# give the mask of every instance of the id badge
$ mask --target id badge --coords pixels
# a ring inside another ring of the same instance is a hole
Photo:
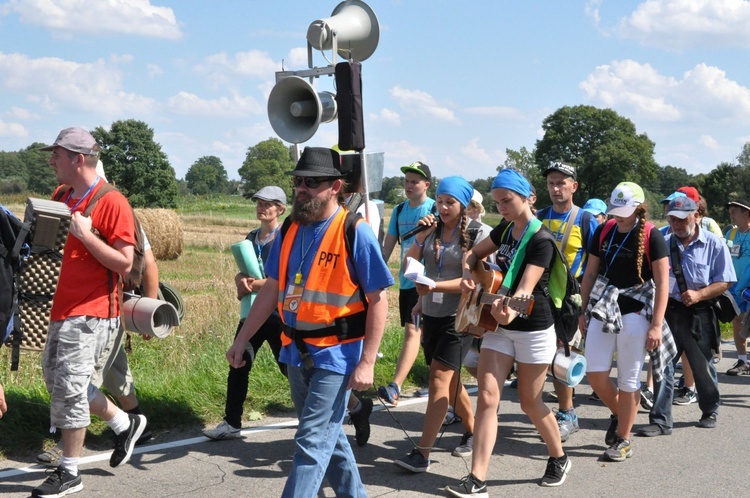
[[[432,295],[432,299],[433,303],[438,304],[442,304],[443,302],[443,293],[441,292],[433,292]]]
[[[601,275],[599,275],[591,291],[590,300],[592,301],[596,301],[600,300],[608,284],[608,279]]]
[[[301,285],[290,284],[287,289],[283,305],[283,310],[288,312],[295,313],[297,312],[300,304],[304,287]]]
[[[730,249],[730,253],[732,257],[739,258],[741,255],[741,244],[734,244]]]

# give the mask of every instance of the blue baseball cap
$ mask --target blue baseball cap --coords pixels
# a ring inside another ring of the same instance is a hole
[[[606,213],[607,209],[607,204],[603,200],[595,198],[590,199],[584,204],[583,209],[590,212],[595,216]]]
[[[686,196],[686,194],[682,192],[676,191],[671,194],[667,197],[661,200],[659,204],[667,204],[669,203],[676,198],[682,196]]]

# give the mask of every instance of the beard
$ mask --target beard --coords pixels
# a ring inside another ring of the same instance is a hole
[[[309,225],[314,222],[322,220],[327,205],[332,197],[332,193],[328,193],[327,198],[322,200],[318,198],[310,196],[306,199],[301,199],[299,195],[294,198],[293,209],[290,215],[292,220],[302,225]]]

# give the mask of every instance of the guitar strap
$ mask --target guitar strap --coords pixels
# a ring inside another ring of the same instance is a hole
[[[541,227],[542,223],[539,219],[534,217],[529,223],[529,226],[520,241],[517,249],[502,282],[499,294],[508,295],[515,279],[525,258],[525,250],[529,240]]]

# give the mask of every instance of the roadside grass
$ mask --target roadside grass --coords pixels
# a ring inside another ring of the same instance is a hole
[[[132,335],[132,352],[128,357],[140,403],[156,436],[173,431],[199,431],[203,426],[217,424],[223,416],[228,366],[224,355],[233,340],[239,316],[239,305],[235,295],[233,278],[237,270],[230,249],[231,244],[242,239],[257,224],[252,204],[243,199],[225,210],[232,213],[232,225],[224,223],[221,213],[226,201],[221,197],[215,205],[204,199],[201,208],[185,207],[180,213],[186,240],[184,253],[175,261],[159,261],[160,279],[173,285],[182,293],[186,306],[185,322],[169,338],[144,341],[137,335]],[[0,421],[0,458],[32,458],[44,448],[53,446],[59,435],[49,433],[49,396],[43,382],[40,352],[22,351],[19,370],[10,373],[10,349],[3,347],[0,351],[0,378],[5,388],[9,411]],[[287,380],[281,375],[269,347],[262,347],[258,354],[250,378],[249,392],[244,411],[245,419],[255,419],[272,414],[291,414],[293,410]],[[375,385],[387,384],[392,378],[403,335],[398,319],[398,292],[395,286],[388,291],[390,309],[386,333],[381,348],[384,357],[376,362]],[[111,446],[108,426],[93,416],[86,444],[91,449],[105,449]],[[428,372],[421,352],[411,376],[405,384],[406,391],[426,384]],[[4,199],[3,203],[17,214],[23,215],[25,198]],[[396,247],[389,263],[392,272],[397,274],[400,248]],[[375,392],[371,389],[363,395],[374,398]]]
[[[228,365],[224,356],[233,339],[238,320],[239,308],[234,291],[233,278],[237,270],[230,249],[231,244],[244,238],[248,231],[257,226],[253,204],[239,197],[219,196],[181,200],[178,209],[185,235],[185,251],[176,261],[159,261],[160,279],[173,285],[181,291],[186,304],[185,323],[167,338],[144,341],[135,334],[132,338],[132,352],[129,359],[141,405],[157,438],[171,431],[198,433],[203,426],[217,424],[223,417]],[[10,349],[3,347],[0,351],[0,375],[10,410],[0,421],[0,459],[9,458],[32,459],[41,449],[53,446],[58,436],[49,434],[49,398],[42,377],[40,352],[22,351],[19,372],[10,372]],[[273,414],[291,414],[293,409],[286,380],[280,373],[269,348],[264,346],[258,354],[250,378],[249,392],[244,411],[245,419],[256,419]],[[404,332],[399,322],[397,285],[388,290],[389,310],[386,330],[380,350],[384,356],[375,365],[375,387],[391,382]],[[111,447],[108,427],[100,420],[93,416],[86,443],[89,448],[102,450]],[[408,392],[426,384],[429,372],[421,353],[403,389]],[[26,195],[3,196],[2,202],[19,216],[24,213]],[[401,249],[397,245],[389,261],[391,272],[397,276]],[[483,220],[492,227],[499,222],[499,215],[488,214]],[[731,327],[722,326],[723,338],[731,338]],[[370,389],[364,396],[375,397],[374,389]],[[386,209],[386,224],[392,210]]]

